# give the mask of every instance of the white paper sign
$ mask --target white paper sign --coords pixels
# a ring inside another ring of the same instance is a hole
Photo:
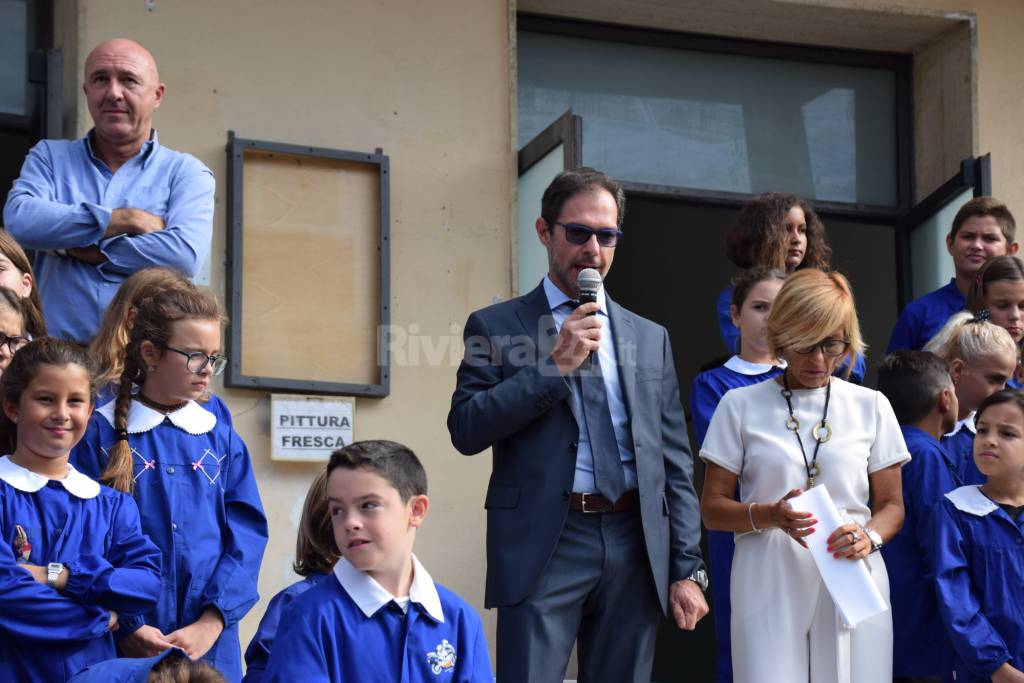
[[[289,395],[272,395],[271,453],[274,460],[300,461],[326,461],[335,449],[351,444],[353,440],[353,421],[354,399],[350,397],[332,397]]]
[[[794,510],[811,513],[818,521],[815,532],[805,538],[824,583],[830,594],[845,625],[851,627],[888,609],[885,601],[872,578],[865,560],[853,561],[843,558],[837,559],[828,550],[828,538],[834,530],[845,523],[834,503],[825,485],[820,484],[788,501]]]

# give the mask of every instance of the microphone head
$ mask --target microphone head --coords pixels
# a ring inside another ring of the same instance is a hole
[[[591,268],[587,268],[580,271],[578,275],[577,284],[581,294],[587,293],[596,296],[602,285],[602,278],[600,274],[596,269]]]

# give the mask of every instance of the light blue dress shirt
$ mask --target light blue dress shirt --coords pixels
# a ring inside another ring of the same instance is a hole
[[[30,150],[17,180],[13,184],[3,211],[4,228],[25,248],[37,250],[34,266],[42,300],[43,311],[50,334],[86,344],[95,335],[102,315],[121,282],[136,271],[149,266],[167,266],[193,277],[207,256],[211,242],[215,184],[212,172],[193,156],[160,146],[155,129],[138,154],[114,172],[92,153],[90,135],[78,140],[42,140]],[[165,229],[140,236],[120,235],[101,241],[114,209],[138,208],[163,218]],[[98,245],[108,261],[96,267],[71,257],[58,254],[57,250]]]
[[[629,420],[623,396],[614,341],[607,309],[605,293],[603,287],[598,294],[599,315],[602,321],[602,334],[599,351],[599,358],[614,431],[623,468],[627,491],[638,488],[635,459]],[[579,434],[573,491],[582,493],[597,492],[592,452],[578,382],[569,382],[572,392],[573,410],[579,426]],[[544,288],[556,328],[560,332],[563,323],[573,310],[564,304],[573,301],[546,276],[543,281]]]

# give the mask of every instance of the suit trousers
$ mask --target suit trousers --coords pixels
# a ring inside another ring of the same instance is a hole
[[[497,638],[497,683],[562,683],[574,643],[578,640],[579,682],[649,683],[657,630],[663,614],[649,568],[639,511],[587,514],[570,511],[551,559],[527,598],[514,606],[498,607]]]

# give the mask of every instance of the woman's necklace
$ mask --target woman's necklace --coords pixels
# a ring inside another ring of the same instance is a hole
[[[165,415],[167,415],[183,408],[188,402],[187,400],[176,404],[166,404],[160,403],[148,398],[140,392],[133,397],[143,404],[152,409]]]
[[[816,442],[811,462],[808,462],[806,452],[799,433],[800,423],[795,416],[791,400],[793,393],[789,386],[788,379],[788,372],[783,372],[783,379],[784,388],[781,393],[787,404],[789,415],[786,421],[786,428],[794,433],[798,442],[803,458],[807,475],[807,489],[813,488],[816,479],[821,471],[817,464],[818,454],[821,444],[831,439],[832,431],[827,422],[831,385],[831,378],[826,385],[826,393],[823,414],[820,422],[814,426],[812,433]]]

